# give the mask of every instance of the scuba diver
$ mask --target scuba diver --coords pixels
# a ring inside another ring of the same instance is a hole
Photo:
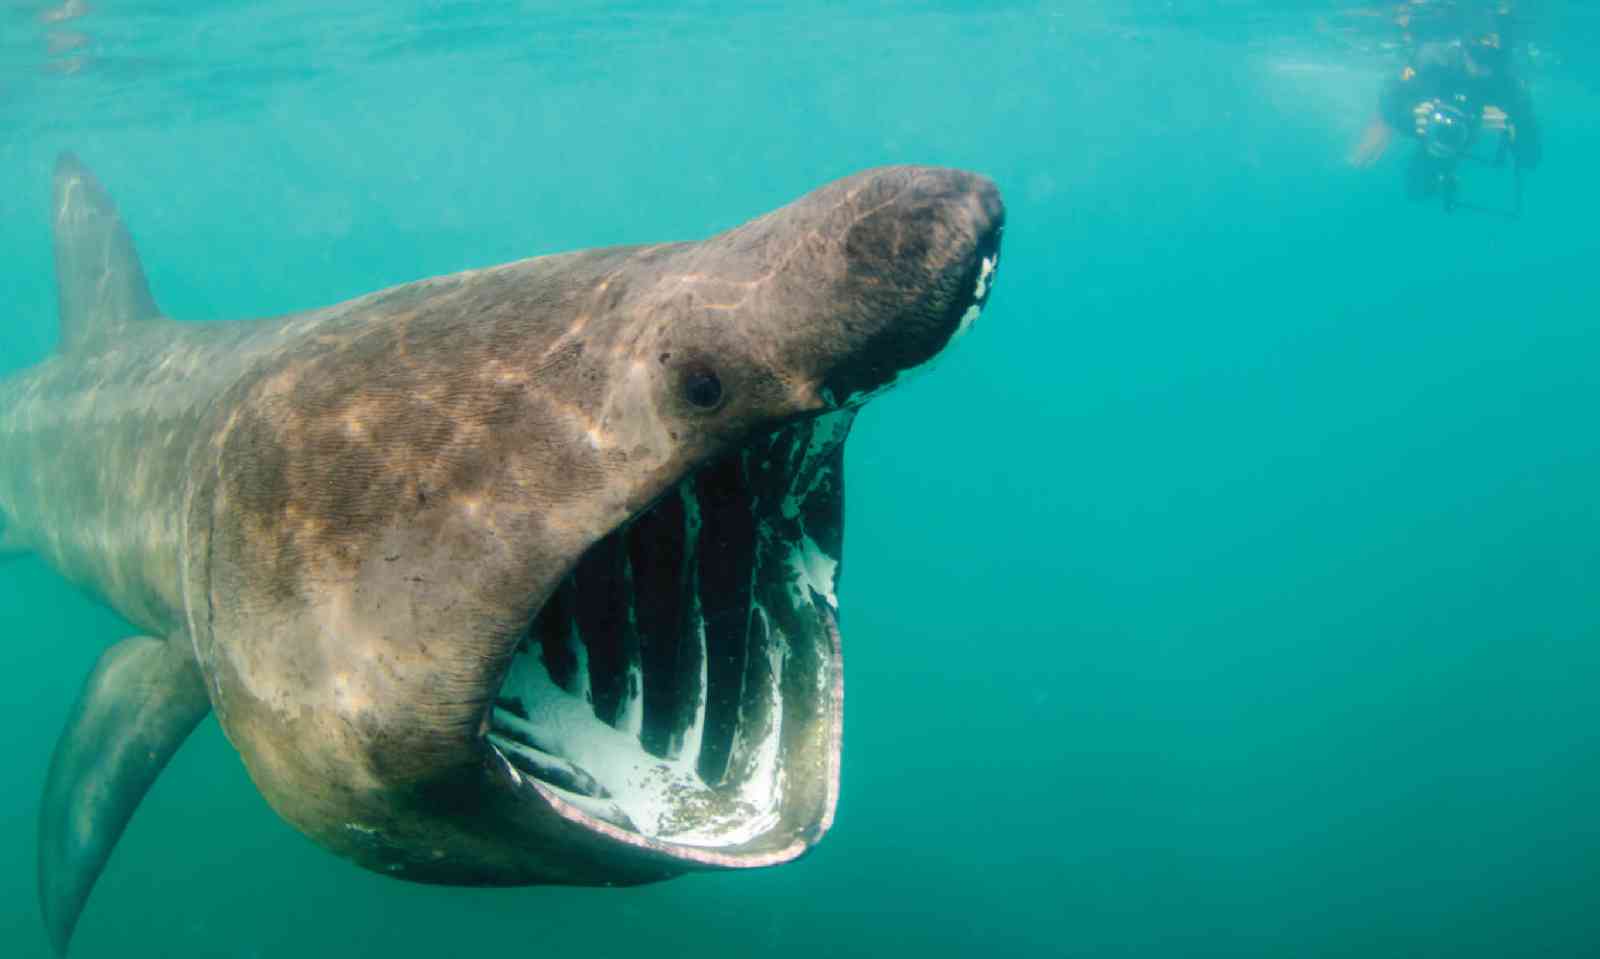
[[[1429,40],[1419,44],[1408,64],[1383,87],[1378,113],[1351,158],[1356,166],[1369,167],[1385,153],[1397,132],[1416,137],[1420,144],[1412,158],[1406,180],[1408,193],[1414,198],[1440,197],[1447,212],[1462,208],[1514,216],[1521,212],[1522,173],[1538,167],[1542,152],[1538,126],[1525,85],[1511,73],[1510,51],[1506,39],[1510,10],[1503,7],[1477,21],[1478,29],[1458,32],[1454,38]],[[1515,194],[1512,211],[1495,210],[1460,201],[1457,168],[1469,158],[1499,166],[1514,160]],[[1473,152],[1482,134],[1500,135],[1492,161]]]

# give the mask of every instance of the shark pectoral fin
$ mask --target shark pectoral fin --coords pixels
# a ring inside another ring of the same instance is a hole
[[[41,907],[49,935],[58,954],[64,954],[76,922],[93,885],[132,814],[152,782],[210,707],[201,674],[180,646],[148,637],[135,637],[117,644],[102,655],[72,712],[52,758],[41,809],[39,828],[38,877]]]
[[[135,246],[114,205],[94,176],[71,153],[63,153],[56,162],[53,192],[54,240],[60,322],[60,347],[61,353],[103,345],[123,325],[157,318],[160,313],[151,294]]]

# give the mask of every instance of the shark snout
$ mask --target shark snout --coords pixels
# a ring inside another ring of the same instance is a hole
[[[946,207],[944,231],[953,238],[949,258],[944,267],[944,279],[955,287],[947,308],[954,316],[957,336],[971,323],[966,313],[974,307],[980,310],[987,301],[997,263],[1006,212],[998,189],[990,178],[961,171],[943,171],[947,181],[943,195]]]
[[[987,246],[996,245],[1005,220],[1005,209],[998,187],[988,176],[961,170],[934,168],[912,168],[917,171],[908,187],[908,205],[927,208],[940,220],[951,241],[952,252],[958,256],[977,254]]]
[[[974,325],[992,290],[1005,218],[1004,204],[993,180],[979,174],[944,168],[898,167],[861,175],[867,179],[849,199],[855,215],[844,237],[843,337],[849,348],[825,374],[819,394],[832,405],[853,405],[895,384],[903,374],[926,365]]]

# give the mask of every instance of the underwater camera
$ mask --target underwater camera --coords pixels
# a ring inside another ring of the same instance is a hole
[[[1463,201],[1459,195],[1458,169],[1466,162],[1491,167],[1503,167],[1510,150],[1509,135],[1500,138],[1499,149],[1492,158],[1477,155],[1475,150],[1480,116],[1451,103],[1434,103],[1427,106],[1427,112],[1418,116],[1424,121],[1419,131],[1421,143],[1413,173],[1414,190],[1420,195],[1441,197],[1446,212],[1465,210],[1511,219],[1519,219],[1522,208],[1523,183],[1521,164],[1514,166],[1511,203],[1507,208]]]
[[[1423,139],[1427,152],[1436,159],[1445,161],[1457,159],[1467,153],[1476,131],[1476,126],[1463,110],[1448,104],[1436,104],[1428,116]]]

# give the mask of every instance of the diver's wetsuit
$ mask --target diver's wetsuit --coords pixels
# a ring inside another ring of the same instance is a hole
[[[1539,131],[1526,88],[1504,68],[1470,70],[1466,52],[1460,42],[1429,42],[1419,47],[1413,62],[1384,86],[1379,111],[1385,122],[1398,131],[1422,139],[1427,135],[1426,111],[1418,108],[1427,103],[1450,105],[1478,124],[1487,108],[1496,108],[1505,115],[1504,147],[1522,170],[1537,167],[1542,153]],[[1419,149],[1413,168],[1412,190],[1431,194],[1441,173],[1448,174],[1456,158],[1439,158]]]

